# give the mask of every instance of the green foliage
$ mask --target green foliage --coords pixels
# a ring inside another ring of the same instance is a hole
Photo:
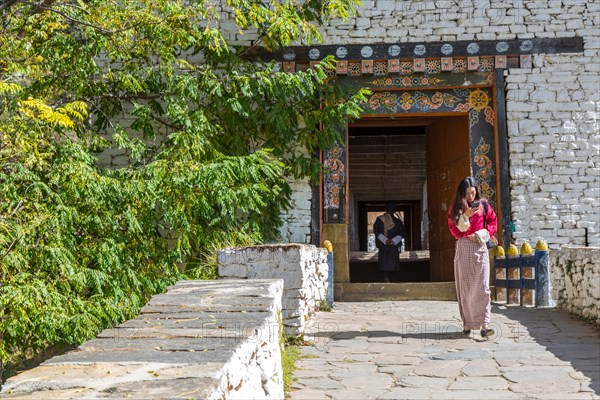
[[[300,357],[301,353],[300,345],[294,342],[290,342],[284,341],[282,347],[283,347],[282,356],[282,367],[283,373],[284,391],[286,394],[290,392],[294,381],[293,372],[295,371],[297,362]]]
[[[327,312],[331,312],[333,311],[333,307],[325,300],[323,299],[321,301],[320,299],[318,310],[320,311]]]
[[[7,362],[49,346],[79,343],[107,327],[133,316],[149,297],[179,279],[216,277],[215,252],[225,246],[276,240],[280,211],[289,206],[288,176],[317,178],[320,166],[312,153],[329,147],[340,137],[336,127],[348,117],[358,116],[364,92],[352,94],[326,84],[325,68],[332,68],[331,58],[316,68],[294,74],[279,72],[275,64],[254,63],[245,56],[248,48],[236,47],[219,27],[222,11],[227,11],[241,32],[255,31],[257,42],[273,50],[301,39],[308,43],[320,38],[315,22],[348,15],[358,0],[285,1],[266,4],[249,0],[179,2],[171,0],[124,2],[102,1],[24,2],[9,0],[0,4],[0,256],[0,357]],[[107,165],[102,155],[121,155],[119,165]]]

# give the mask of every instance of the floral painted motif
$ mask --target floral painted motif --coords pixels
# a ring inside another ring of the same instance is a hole
[[[401,61],[400,64],[400,74],[411,74],[413,71],[413,63],[411,62],[405,61]]]
[[[485,121],[491,125],[495,124],[494,123],[494,114],[493,109],[489,106],[487,107],[486,107],[484,111],[485,117]]]
[[[374,85],[382,87],[415,87],[430,86],[439,84],[442,80],[438,78],[431,77],[425,76],[405,76],[403,77],[393,77],[379,78],[369,82]]]
[[[324,189],[325,194],[324,205],[325,209],[337,209],[340,205],[340,191],[341,193],[346,180],[346,175],[344,163],[341,159],[344,155],[345,150],[341,147],[335,147],[325,152],[324,162],[324,166],[326,170],[324,176]]]
[[[478,145],[475,151],[474,163],[477,167],[476,177],[479,179],[481,189],[485,198],[490,199],[490,203],[494,206],[493,202],[495,191],[492,189],[493,185],[493,177],[494,173],[492,161],[488,155],[490,152],[491,146],[481,137]]]
[[[343,155],[343,151],[344,151],[342,147],[332,147],[334,148],[330,149],[328,155],[329,157],[334,159],[338,159]]]
[[[395,89],[400,88],[445,91],[454,91],[458,96],[466,98],[469,94],[469,90],[461,87],[465,84],[465,80],[469,83],[475,86],[495,86],[495,74],[490,72],[472,72],[466,76],[459,74],[446,74],[442,73],[433,75],[419,74],[398,75],[394,74],[390,74],[383,76],[374,76],[362,75],[358,77],[351,76],[348,72],[349,77],[340,77],[340,79],[347,79],[349,84],[351,84],[362,87],[368,87],[372,90],[376,90]],[[491,94],[488,90],[488,96],[491,98]],[[350,68],[350,62],[347,67]],[[487,90],[483,88],[479,90]]]
[[[485,58],[480,58],[480,62],[479,69],[480,72],[490,72],[494,70],[494,61],[495,61],[493,57],[489,57]]]
[[[466,58],[464,59],[454,59],[453,62],[453,72],[456,73],[463,73],[467,71],[467,62]]]
[[[471,127],[483,120],[490,125],[494,125],[494,112],[490,104],[490,94],[484,90],[478,89],[454,89],[446,91],[416,91],[394,92],[376,92],[367,100],[365,113],[373,113],[416,112],[439,110],[468,113]],[[375,79],[372,83],[383,86],[397,84],[410,85],[423,81],[420,77],[404,77]]]
[[[388,72],[388,63],[386,62],[375,62],[374,65],[374,74],[377,75],[386,75]]]
[[[348,74],[351,76],[360,76],[361,74],[361,64],[356,62],[350,62],[348,65]]]
[[[441,61],[439,60],[427,60],[425,64],[425,72],[429,74],[439,73],[441,70]]]
[[[400,94],[393,92],[378,92],[373,94],[369,99],[366,105],[370,110],[378,112],[396,112],[401,110],[408,111],[414,108],[420,111],[436,110],[443,106],[451,108],[462,99],[447,92],[436,92],[408,91]]]
[[[398,103],[404,111],[405,110],[409,110],[412,106],[414,102],[412,95],[407,92],[404,92],[398,99]]]
[[[475,109],[471,109],[468,114],[469,118],[469,128],[471,128],[479,122],[479,114]]]
[[[480,184],[480,186],[481,192],[483,197],[488,200],[492,208],[496,209],[495,192],[488,182],[484,182]]]

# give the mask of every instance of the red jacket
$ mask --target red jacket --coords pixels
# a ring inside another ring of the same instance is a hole
[[[448,215],[448,224],[451,234],[457,239],[468,236],[483,228],[484,210],[483,202],[487,200],[481,200],[479,209],[469,220],[470,226],[468,230],[462,233],[458,228],[452,216],[452,210],[449,210]],[[486,220],[487,224],[486,228],[490,235],[490,237],[495,235],[497,228],[497,216],[488,201],[487,216]]]

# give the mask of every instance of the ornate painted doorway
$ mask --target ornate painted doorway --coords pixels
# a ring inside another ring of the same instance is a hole
[[[395,77],[347,77],[339,79],[340,83],[370,88],[373,92],[364,105],[363,117],[381,121],[400,120],[404,118],[420,118],[425,120],[427,149],[427,183],[429,219],[430,267],[429,275],[432,282],[445,282],[453,280],[454,240],[448,231],[446,214],[457,184],[462,177],[472,175],[478,178],[484,195],[495,208],[498,204],[497,131],[494,97],[495,77],[494,72],[478,71],[453,74],[411,75]],[[340,225],[352,223],[348,210],[352,195],[348,183],[352,178],[352,168],[348,164],[346,143],[323,154],[326,172],[323,181],[323,226],[338,225],[337,231],[345,229]],[[336,272],[350,283],[349,268]],[[349,263],[349,260],[337,260],[342,264]],[[348,244],[348,233],[344,239]]]

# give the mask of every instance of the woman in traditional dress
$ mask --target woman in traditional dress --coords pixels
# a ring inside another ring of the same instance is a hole
[[[489,285],[490,267],[488,249],[486,245],[487,240],[495,234],[497,226],[497,218],[494,211],[487,201],[481,198],[481,192],[476,179],[472,177],[465,177],[458,185],[454,202],[448,213],[448,225],[452,234],[457,240],[454,262],[455,282],[460,315],[463,323],[463,334],[470,334],[471,330],[481,328],[481,336],[485,338],[493,335],[494,331],[489,327],[491,312],[491,301]]]

